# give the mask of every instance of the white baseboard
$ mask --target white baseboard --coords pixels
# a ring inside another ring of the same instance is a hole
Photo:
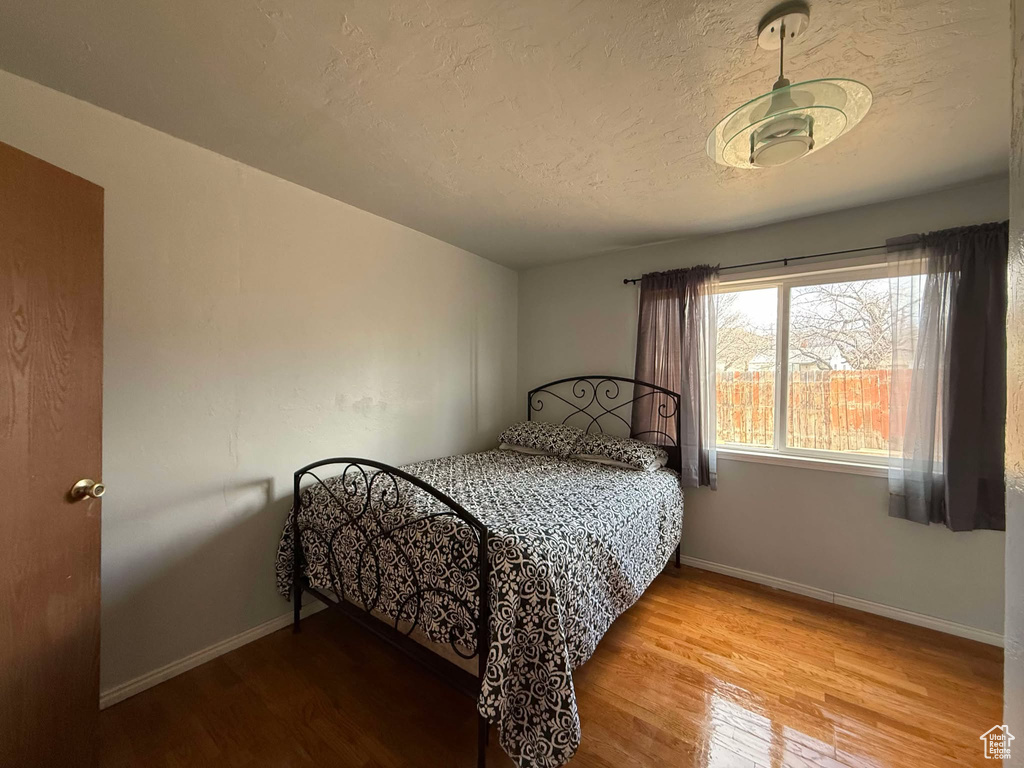
[[[760,573],[683,555],[680,561],[689,566],[756,583],[919,626],[1001,647],[1004,641],[1002,635],[939,618],[832,592],[826,590]],[[108,707],[224,654],[288,626],[292,620],[292,612],[287,613],[136,678],[101,692],[100,709]],[[311,615],[326,607],[322,603],[313,602],[303,607],[302,617]]]
[[[1001,634],[961,624],[947,620],[830,591],[760,573],[683,555],[680,562],[699,569],[710,571],[828,602],[930,629],[996,646],[1003,647],[1004,640]]]
[[[104,709],[233,650],[286,627],[292,623],[293,615],[290,609],[288,613],[277,617],[232,637],[217,643],[143,675],[101,692],[100,699],[100,709]],[[302,608],[303,619],[325,608],[324,603],[312,602]]]
[[[1004,638],[1001,634],[961,624],[947,620],[858,598],[836,593],[834,597],[835,604],[878,615],[915,625],[1000,647],[1004,647]]]
[[[703,570],[711,571],[743,580],[757,583],[785,591],[791,592],[827,602],[834,602],[832,592],[791,581],[755,572],[716,563],[688,556],[681,556],[681,563]]]

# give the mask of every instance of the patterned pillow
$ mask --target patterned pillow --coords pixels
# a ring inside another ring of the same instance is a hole
[[[573,426],[543,422],[528,421],[516,423],[505,429],[498,438],[500,443],[545,451],[565,458],[580,451],[581,443],[584,434],[582,430]]]
[[[635,469],[649,471],[661,468],[667,463],[668,455],[663,448],[635,439],[620,437],[603,433],[585,434],[582,441],[582,449],[577,453],[592,457],[600,457],[619,462]]]

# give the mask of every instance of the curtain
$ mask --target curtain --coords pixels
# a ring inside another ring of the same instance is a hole
[[[934,232],[926,235],[899,238],[888,242],[893,354],[890,400],[889,514],[920,523],[941,523],[955,531],[982,529],[1005,530],[1004,427],[1006,404],[1006,339],[1005,334],[1008,227],[1006,222]]]
[[[636,389],[631,425],[632,436],[664,444],[678,444],[681,456],[681,474],[684,485],[717,487],[717,462],[715,446],[714,405],[714,345],[716,329],[715,294],[719,268],[704,265],[687,269],[642,275],[636,353],[635,378],[667,388],[681,395],[680,434],[676,434],[675,416],[664,409],[665,399],[657,396],[645,396],[642,388]]]

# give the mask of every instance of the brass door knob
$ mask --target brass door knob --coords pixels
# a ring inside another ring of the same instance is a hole
[[[90,479],[82,479],[75,483],[70,490],[70,496],[72,501],[77,501],[86,498],[99,498],[103,496],[105,492],[105,485]]]

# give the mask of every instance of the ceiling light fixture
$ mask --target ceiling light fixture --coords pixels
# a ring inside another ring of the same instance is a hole
[[[843,135],[859,123],[872,105],[871,90],[862,83],[847,79],[821,79],[792,84],[784,77],[783,62],[785,44],[794,40],[805,32],[809,24],[809,9],[805,2],[795,2],[777,7],[762,20],[758,30],[758,45],[765,50],[779,50],[780,72],[772,90],[746,103],[722,119],[709,135],[706,148],[709,156],[719,164],[742,168],[759,168],[780,166],[816,151]]]

